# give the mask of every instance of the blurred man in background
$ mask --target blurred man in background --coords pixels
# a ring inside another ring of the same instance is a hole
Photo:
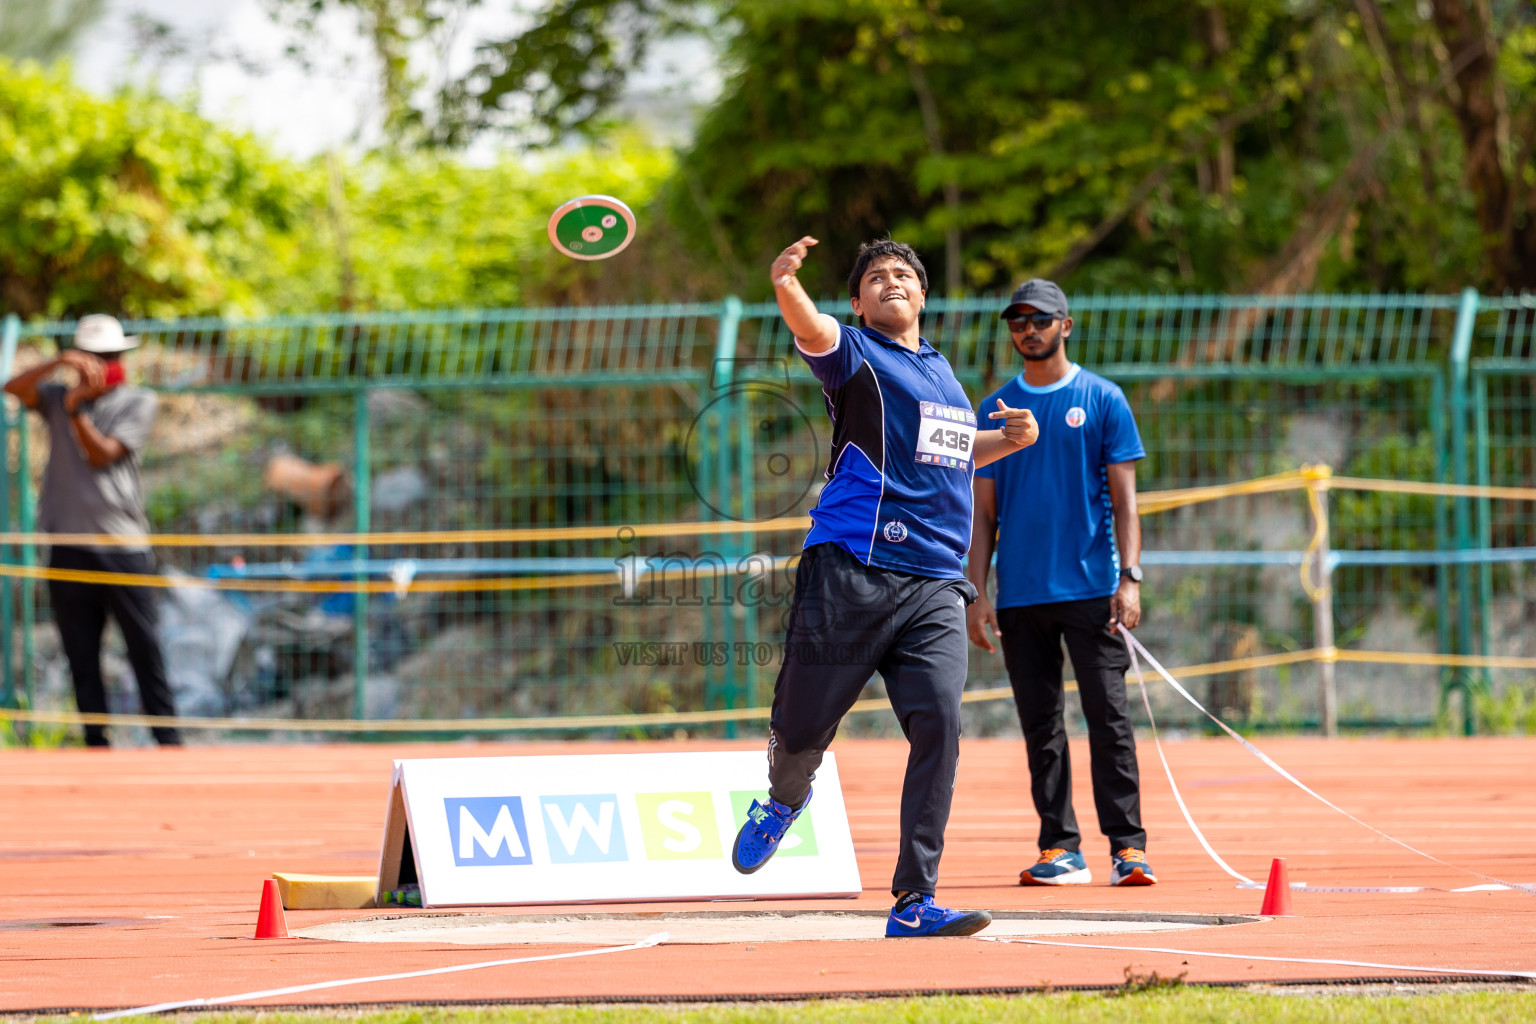
[[[38,526],[43,532],[121,537],[124,543],[106,546],[85,543],[52,546],[49,566],[61,570],[148,574],[154,571],[140,476],[140,455],[152,428],[158,402],[152,392],[126,384],[121,356],[138,345],[111,316],[91,315],[80,319],[72,349],[7,381],[5,391],[45,419],[50,433],[50,454],[38,507]],[[120,626],[146,715],[174,717],[175,709],[156,632],[156,593],[150,588],[53,579],[48,582],[53,614],[71,671],[79,711],[104,714],[108,709],[100,662],[102,637],[109,612]],[[109,745],[103,725],[86,725],[85,744],[102,748]],[[177,728],[161,726],[152,730],[160,745],[181,745]],[[58,367],[71,371],[75,380],[69,385],[47,380]]]

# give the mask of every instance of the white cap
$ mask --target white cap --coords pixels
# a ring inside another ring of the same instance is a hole
[[[138,347],[140,338],[125,335],[119,321],[110,315],[92,314],[80,318],[74,338],[74,347],[79,350],[100,355],[120,353]]]

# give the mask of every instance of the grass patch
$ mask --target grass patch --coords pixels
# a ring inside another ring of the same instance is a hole
[[[759,1004],[626,1006],[526,1006],[286,1013],[205,1013],[177,1015],[175,1019],[203,1024],[551,1024],[886,1024],[1094,1024],[1125,1021],[1137,1024],[1195,1024],[1237,1020],[1281,1024],[1463,1024],[1536,1019],[1536,991],[1464,991],[1415,995],[1390,994],[1286,995],[1181,985],[1174,979],[1132,978],[1124,989],[1107,992],[1028,995],[1013,997],[945,997]]]

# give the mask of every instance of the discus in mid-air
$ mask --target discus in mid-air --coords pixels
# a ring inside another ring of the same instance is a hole
[[[615,198],[604,195],[587,195],[571,199],[558,207],[548,219],[548,237],[558,251],[574,259],[590,261],[609,258],[624,250],[634,238],[636,229],[635,215],[626,204]]]

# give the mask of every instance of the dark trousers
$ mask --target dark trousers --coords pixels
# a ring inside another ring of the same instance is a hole
[[[975,589],[965,580],[929,578],[866,566],[837,546],[825,543],[805,550],[798,566],[783,663],[774,688],[769,746],[770,796],[794,808],[805,802],[815,772],[840,723],[870,678],[879,671],[910,748],[902,792],[900,850],[892,885],[893,892],[934,893],[958,765],[961,699],[967,672],[965,606],[975,599]]]
[[[1141,824],[1138,765],[1125,681],[1130,659],[1122,638],[1108,632],[1110,601],[1109,597],[998,609],[997,613],[1003,652],[1026,744],[1033,800],[1040,821],[1039,848],[1078,851],[1081,837],[1073,807],[1070,756],[1064,719],[1063,639],[1073,663],[1080,699],[1088,726],[1091,776],[1100,830],[1110,841],[1111,854],[1126,847],[1146,848],[1146,834]]]
[[[149,588],[49,580],[49,590],[53,615],[71,671],[78,709],[83,713],[106,713],[108,709],[99,656],[108,613],[117,621],[125,641],[128,658],[136,677],[145,714],[156,716],[175,716],[175,708],[156,631],[158,610],[155,592]],[[154,573],[153,559],[147,552],[99,551],[66,547],[53,547],[50,562],[51,568],[139,574]],[[88,746],[108,746],[104,726],[87,724],[84,737]],[[180,745],[181,739],[175,727],[154,727],[153,734],[161,745]]]

